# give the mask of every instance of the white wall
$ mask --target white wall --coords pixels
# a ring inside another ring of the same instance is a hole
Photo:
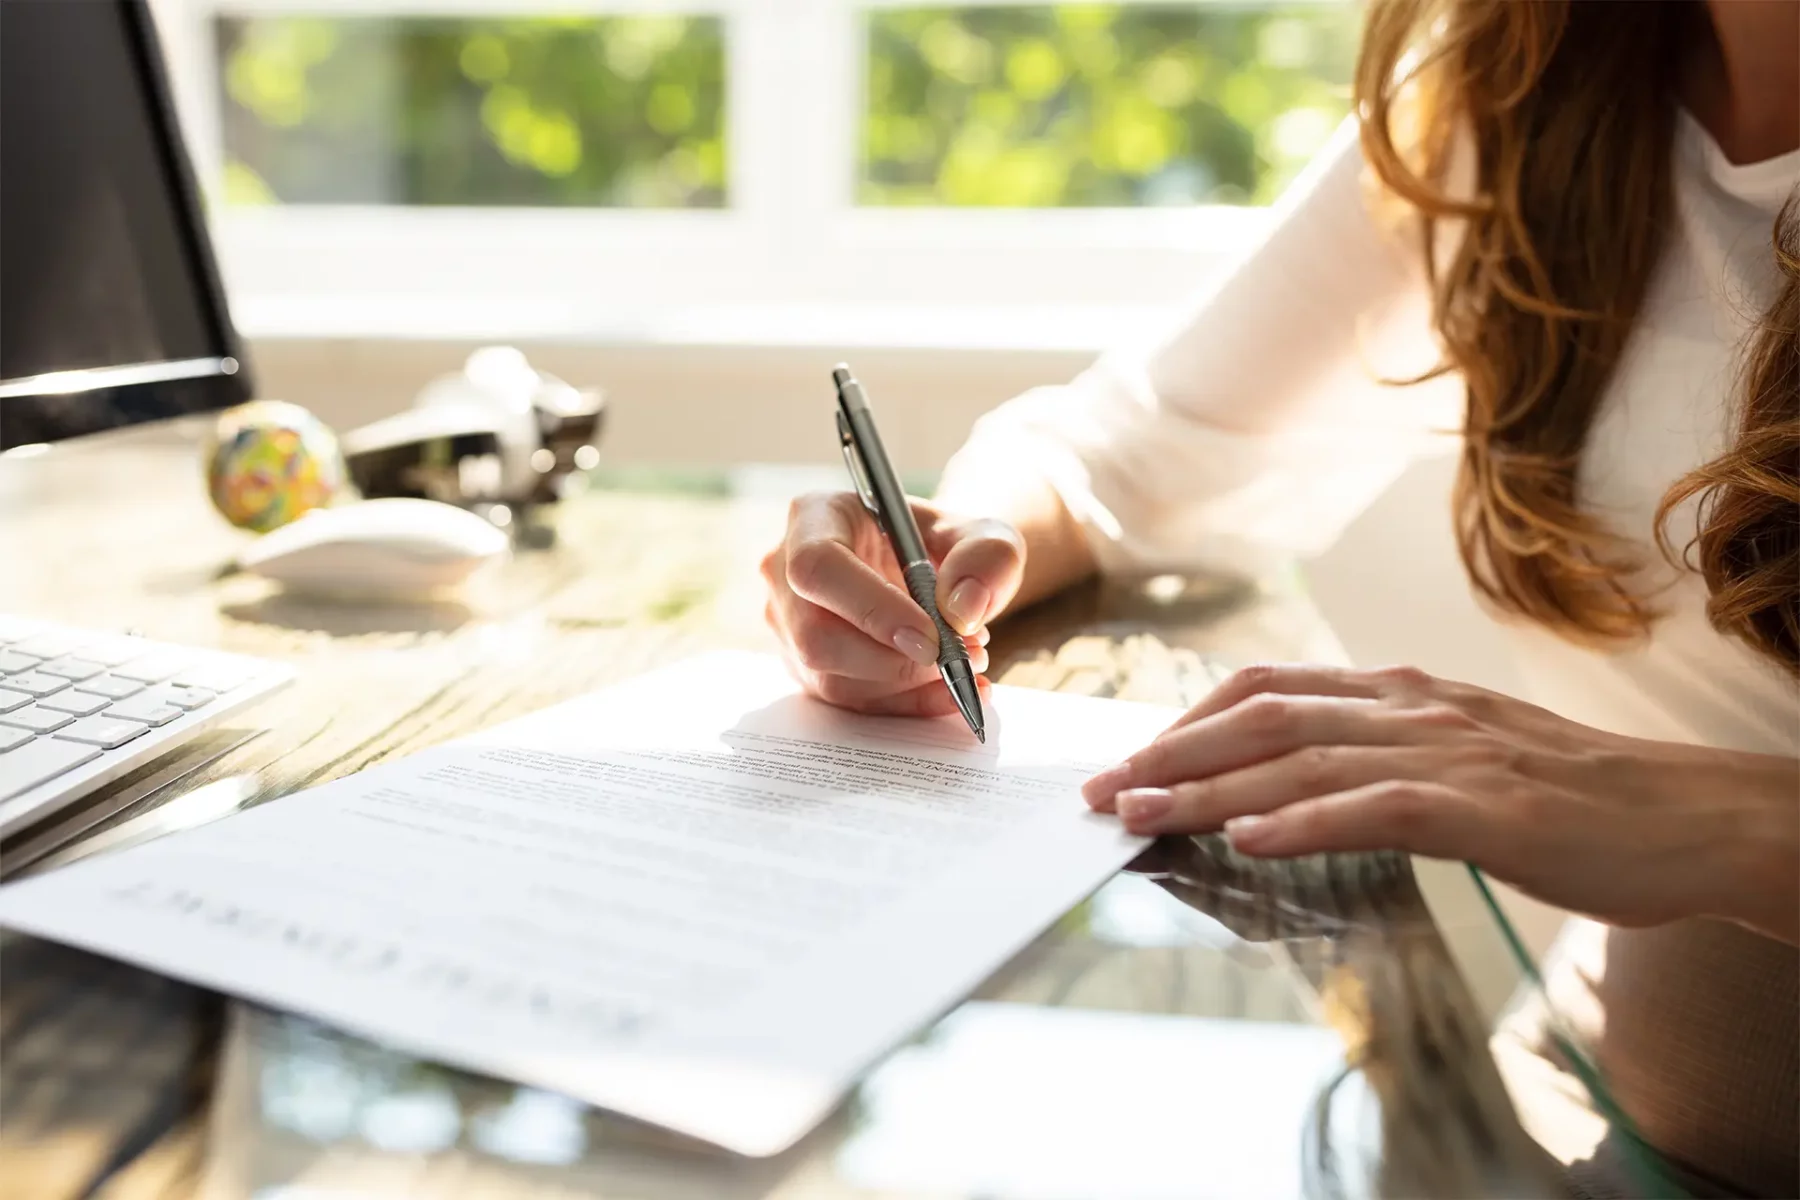
[[[635,464],[838,463],[829,372],[837,362],[848,360],[880,407],[884,439],[900,470],[932,470],[942,465],[981,413],[1030,386],[1067,379],[1092,359],[1092,350],[924,350],[846,346],[579,345],[518,343],[535,365],[576,385],[604,387],[609,404],[602,452],[608,462]],[[259,395],[303,404],[340,431],[405,408],[418,388],[438,374],[458,369],[474,343],[259,338],[249,347]]]

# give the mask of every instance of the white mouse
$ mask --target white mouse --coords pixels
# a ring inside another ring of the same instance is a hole
[[[239,554],[240,569],[277,581],[290,589],[346,595],[394,597],[421,594],[461,583],[482,566],[508,554],[508,536],[483,518],[452,505],[424,499],[382,498],[317,510],[264,535]]]

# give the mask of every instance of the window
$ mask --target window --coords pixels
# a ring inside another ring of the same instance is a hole
[[[228,16],[217,21],[217,59],[225,157],[221,188],[227,204],[303,203],[502,206],[719,207],[727,200],[723,137],[723,30],[716,16],[620,16],[563,18]]]
[[[859,199],[863,204],[1041,207],[1267,203],[1321,146],[1343,115],[1355,40],[1354,12],[1346,6],[1039,5],[945,9],[906,8],[870,13]]]
[[[1348,0],[1222,0],[934,5],[878,0],[156,0],[181,107],[213,207],[233,302],[251,330],[392,324],[421,304],[418,328],[445,328],[445,308],[463,305],[467,331],[651,335],[680,312],[824,312],[1154,307],[1185,293],[1261,226],[1261,212],[1345,115],[1358,15]]]

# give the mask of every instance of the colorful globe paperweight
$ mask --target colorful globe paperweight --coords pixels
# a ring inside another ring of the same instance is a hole
[[[345,488],[346,471],[337,440],[331,429],[299,405],[280,401],[253,401],[222,412],[204,454],[209,495],[215,507],[232,525],[262,533],[289,523],[309,511],[330,504]]]

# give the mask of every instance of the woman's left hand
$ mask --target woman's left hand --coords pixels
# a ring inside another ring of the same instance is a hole
[[[1727,916],[1793,942],[1800,903],[1800,764],[1791,759],[1628,738],[1585,727],[1525,702],[1407,668],[1356,670],[1296,665],[1251,668],[1236,674],[1145,749],[1088,782],[1083,795],[1097,811],[1115,811],[1133,833],[1202,833],[1224,828],[1236,850],[1267,856],[1382,849],[1467,861],[1549,903],[1620,925],[1643,926],[1696,915]]]

